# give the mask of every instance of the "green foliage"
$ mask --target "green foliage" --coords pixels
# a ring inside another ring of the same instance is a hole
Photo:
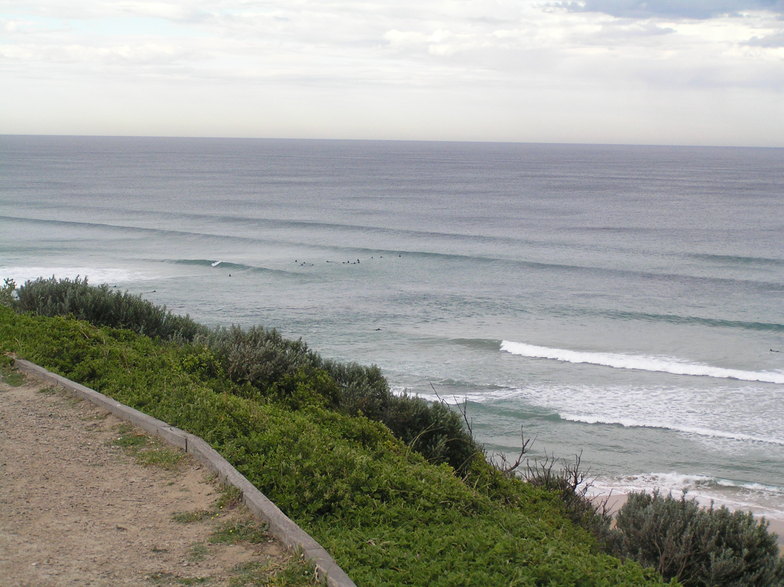
[[[159,439],[150,437],[145,433],[126,424],[122,424],[118,429],[119,436],[111,444],[121,447],[140,464],[147,466],[152,466],[170,470],[176,470],[182,461],[184,453],[163,443]]]
[[[258,326],[245,330],[237,326],[226,328],[220,328],[213,331],[205,340],[208,347],[219,357],[227,375],[233,381],[240,383],[246,382],[262,391],[267,389],[286,376],[291,376],[304,368],[317,366],[318,356],[308,349],[307,345],[300,340],[294,341],[286,339],[275,329],[268,329]]]
[[[475,457],[482,454],[480,449],[466,430],[460,415],[442,403],[428,402],[420,398],[405,395],[389,398],[386,411],[382,420],[394,434],[426,457],[430,461],[436,463],[446,462],[458,471],[464,471]]]
[[[441,404],[429,403],[415,397],[395,397],[378,367],[325,360],[302,341],[286,339],[278,331],[257,326],[246,330],[236,326],[211,331],[186,317],[177,316],[136,296],[110,289],[108,285],[90,286],[86,279],[62,280],[51,278],[26,283],[19,291],[19,309],[49,316],[73,316],[96,325],[125,329],[154,338],[194,343],[182,346],[178,369],[214,385],[223,385],[227,379],[238,385],[225,387],[241,397],[279,401],[294,409],[316,406],[328,407],[350,415],[361,415],[384,423],[401,439],[434,463],[447,463],[461,472],[481,452],[457,414]],[[80,367],[75,376],[89,379],[100,365],[75,357],[63,357],[68,362],[78,358]],[[121,338],[122,334],[114,333],[110,336]]]
[[[68,279],[58,280],[53,277],[48,279],[41,278],[24,284],[18,291],[17,305],[21,311],[33,312],[48,316],[62,316],[71,315],[98,325],[103,325],[126,329],[155,338],[192,340],[196,335],[206,332],[206,328],[196,323],[187,316],[178,316],[135,295],[110,289],[108,285],[90,286],[87,279]]]
[[[339,402],[339,407],[342,412],[353,415],[361,414],[373,420],[383,421],[389,401],[392,397],[388,384],[377,366],[363,366],[356,363],[341,363],[329,360],[323,360],[319,359],[318,366],[326,370],[339,386],[341,391]]]
[[[581,455],[577,455],[572,463],[550,457],[533,462],[527,460],[525,469],[522,473],[522,478],[531,485],[545,489],[558,497],[563,505],[566,516],[574,523],[590,532],[605,548],[611,548],[616,536],[611,532],[612,515],[608,513],[603,502],[595,503],[588,494],[591,485],[586,472],[581,469]]]
[[[472,459],[481,452],[465,428],[459,415],[443,405],[408,396],[396,397],[390,392],[388,385],[379,368],[325,360],[300,340],[294,341],[284,338],[278,331],[257,326],[247,330],[235,326],[216,330],[200,340],[214,353],[229,379],[244,386],[243,397],[264,397],[283,402],[294,410],[308,406],[319,406],[332,408],[349,415],[362,415],[387,425],[395,435],[434,463],[447,463],[458,470],[464,470]],[[249,393],[247,385],[256,392]]]
[[[198,369],[184,369],[183,356],[199,350],[109,328],[98,328],[74,319],[16,314],[8,308],[0,308],[0,350],[13,352],[205,439],[266,495],[332,553],[342,567],[360,584],[469,585],[532,584],[661,584],[660,578],[636,564],[595,552],[595,540],[565,517],[559,502],[550,492],[504,477],[476,459],[466,468],[466,481],[456,476],[450,465],[433,466],[380,423],[364,417],[353,417],[306,401],[297,411],[273,398],[252,399],[242,395],[243,386],[216,375],[211,379],[201,379]]]
[[[13,360],[10,356],[0,355],[0,380],[13,387],[18,387],[24,384],[25,380],[25,376],[20,372],[13,369]]]
[[[775,536],[768,531],[766,521],[757,522],[750,513],[737,511],[732,512],[725,508],[700,508],[696,501],[655,494],[631,493],[627,502],[617,515],[618,553],[630,557],[644,565],[654,567],[666,578],[676,578],[686,586],[711,586],[715,585],[760,586],[784,585],[784,562],[780,556]]]
[[[273,399],[293,409],[301,409],[307,406],[335,407],[339,393],[338,386],[330,376],[323,370],[303,367],[294,374],[287,374],[271,386],[270,394]]]
[[[265,542],[270,538],[265,526],[253,520],[244,520],[236,522],[229,522],[222,525],[214,532],[210,538],[210,542],[218,544],[237,544],[243,542],[254,544]]]
[[[279,564],[259,563],[255,562],[243,563],[234,568],[235,575],[228,584],[232,587],[243,587],[247,585],[261,585],[273,587],[290,587],[306,585],[327,585],[326,581],[320,581],[313,565],[306,562],[302,556],[294,556],[285,563]]]
[[[4,278],[2,287],[0,287],[0,305],[8,307],[13,307],[15,303],[15,296],[16,284],[14,280],[9,278]]]
[[[200,522],[213,516],[214,512],[207,510],[194,510],[192,511],[174,512],[171,517],[173,521],[183,524],[188,524],[198,522]]]
[[[210,380],[221,379],[225,374],[223,366],[213,350],[203,345],[192,344],[190,345],[182,345],[182,351],[180,360],[181,368],[188,373],[192,374],[201,379],[206,380]]]
[[[215,502],[213,507],[216,512],[233,509],[242,503],[242,498],[243,496],[241,490],[231,485],[222,485],[219,497]]]

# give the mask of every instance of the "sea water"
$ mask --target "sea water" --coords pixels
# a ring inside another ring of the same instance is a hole
[[[523,437],[534,439],[529,457],[580,458],[599,491],[660,488],[784,519],[784,149],[334,141],[4,136],[0,140],[0,278],[82,277],[135,293],[209,325],[263,325],[304,340],[325,357],[380,365],[394,390],[461,405],[474,432],[490,455],[515,455]]]

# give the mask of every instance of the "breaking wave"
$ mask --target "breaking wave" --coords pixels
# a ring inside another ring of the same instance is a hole
[[[667,373],[679,375],[699,376],[757,382],[784,384],[784,372],[772,371],[750,371],[726,368],[685,361],[676,358],[600,352],[588,352],[546,347],[511,341],[501,341],[501,351],[525,357],[555,360],[569,363],[598,365],[613,368]]]

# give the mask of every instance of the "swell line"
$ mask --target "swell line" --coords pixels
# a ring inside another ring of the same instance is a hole
[[[558,415],[561,420],[591,424],[604,424],[621,426],[625,428],[648,428],[666,430],[710,438],[717,438],[729,440],[784,446],[784,440],[773,438],[728,431],[724,431],[663,421],[641,421],[623,417],[601,416],[589,416],[565,412]]]
[[[243,272],[272,274],[302,279],[303,274],[294,272],[246,264],[220,260],[198,259],[168,259],[163,262],[173,264],[191,266],[217,268],[230,270],[238,272]]]
[[[663,322],[674,324],[693,324],[714,327],[739,328],[744,329],[762,331],[784,332],[784,324],[772,322],[743,321],[701,317],[697,316],[683,316],[675,314],[664,314],[613,310],[611,311],[597,311],[592,313],[615,319]]]
[[[454,253],[448,252],[360,247],[350,247],[335,245],[328,245],[322,248],[338,251],[348,251],[371,254],[400,255],[444,261],[492,263],[507,265],[512,268],[547,271],[561,271],[569,273],[641,278],[647,280],[670,282],[676,281],[700,285],[719,286],[724,285],[763,288],[767,291],[784,291],[784,287],[779,283],[754,280],[736,279],[717,277],[706,277],[677,273],[651,272],[593,265],[579,265],[564,263],[553,263],[533,261],[528,259]],[[97,223],[49,219],[32,219],[2,215],[0,219],[25,221],[33,223],[52,224],[89,228],[102,228],[122,231],[206,239],[216,239],[258,244],[278,244],[283,243],[310,246],[301,240],[291,239],[267,239],[226,234],[157,228],[142,227],[105,223]]]
[[[658,357],[612,353],[587,352],[545,347],[510,341],[502,341],[500,350],[516,355],[532,358],[548,359],[577,364],[588,364],[613,368],[668,373],[677,375],[700,376],[756,382],[784,384],[784,372],[768,371],[750,371],[731,369],[696,363],[691,363],[668,357]]]

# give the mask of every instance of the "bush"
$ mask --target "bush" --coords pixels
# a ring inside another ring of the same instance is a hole
[[[725,507],[702,509],[694,499],[664,497],[656,492],[652,494],[632,493],[617,515],[617,554],[634,559],[644,565],[656,568],[666,579],[675,578],[687,586],[738,585],[767,587],[784,584],[784,567],[775,536],[769,532],[765,520],[757,522],[749,512],[731,512]]]
[[[595,502],[588,494],[592,484],[587,473],[581,469],[581,455],[577,455],[573,463],[558,460],[553,457],[548,457],[533,463],[527,460],[525,469],[522,473],[522,478],[533,486],[542,488],[552,492],[559,497],[567,517],[574,523],[590,532],[605,549],[611,549],[616,536],[611,531],[612,515],[607,511],[606,502]]]
[[[433,463],[447,463],[456,469],[463,470],[474,456],[482,453],[465,428],[460,415],[443,405],[408,396],[395,397],[378,367],[325,360],[302,341],[286,339],[276,330],[257,326],[246,330],[237,326],[217,329],[207,336],[199,339],[215,353],[229,378],[236,383],[252,385],[261,397],[273,398],[297,409],[307,405],[317,405],[331,408],[352,416],[361,415],[387,425],[393,433]]]
[[[330,360],[323,360],[319,358],[319,365],[332,376],[341,389],[339,408],[342,412],[353,415],[361,414],[373,420],[383,421],[389,402],[392,397],[388,384],[381,371],[377,366],[364,366],[353,362],[341,363]]]
[[[476,456],[483,454],[481,450],[465,427],[460,415],[442,403],[428,402],[420,398],[404,395],[390,397],[387,403],[387,410],[381,419],[397,437],[401,439],[431,462],[436,463],[448,463],[458,471],[464,471]]]
[[[47,316],[63,316],[72,315],[77,318],[88,321],[95,325],[126,329],[155,338],[167,340],[178,339],[190,341],[199,333],[206,333],[207,329],[189,318],[172,314],[164,307],[157,306],[139,296],[123,292],[111,290],[108,285],[90,286],[86,278],[66,279],[58,280],[53,277],[48,279],[41,278],[25,283],[18,291],[18,308],[22,311],[33,312]]]
[[[226,373],[232,381],[239,383],[248,383],[263,392],[287,376],[292,376],[303,368],[314,367],[318,364],[318,356],[308,349],[307,345],[300,340],[294,341],[286,339],[275,329],[268,329],[258,326],[245,330],[236,325],[229,328],[218,328],[204,338],[205,343],[219,358]]]
[[[15,302],[14,296],[16,288],[16,284],[14,280],[9,278],[4,278],[2,287],[0,287],[0,305],[9,307],[13,307]]]

